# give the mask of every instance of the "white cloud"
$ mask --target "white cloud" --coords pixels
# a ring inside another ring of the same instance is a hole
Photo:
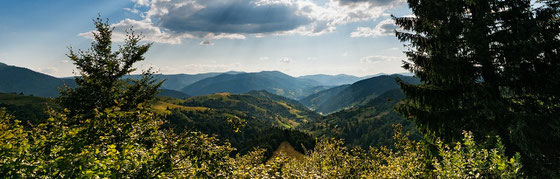
[[[292,59],[285,57],[283,59],[282,57],[279,61],[279,62],[284,63],[286,63],[287,64],[292,62]]]
[[[40,72],[43,73],[51,75],[55,76],[54,75],[58,74],[59,70],[57,67],[39,67],[41,68],[36,68],[35,70]]]
[[[403,57],[387,56],[378,55],[375,55],[371,56],[362,57],[359,62],[363,63],[374,64],[382,62],[399,61],[404,59]]]
[[[212,39],[245,39],[246,37],[244,35],[236,33],[231,34],[225,33],[221,33],[216,35],[213,33],[209,33],[203,38]]]
[[[277,26],[272,26],[270,30],[259,32],[243,32],[253,34],[257,37],[262,37],[268,35],[286,35],[295,34],[311,36],[315,36],[334,31],[337,26],[353,22],[366,21],[388,16],[385,11],[403,3],[403,0],[350,0],[353,3],[341,3],[348,0],[330,0],[326,3],[321,5],[311,0],[259,0],[255,1],[245,0],[234,1],[202,0],[174,1],[153,0],[151,4],[150,9],[147,13],[147,18],[165,19],[158,23],[166,22],[182,22],[186,22],[180,20],[190,20],[205,21],[204,16],[198,16],[197,12],[205,12],[206,9],[214,11],[221,10],[220,15],[228,12],[222,12],[231,9],[248,10],[243,13],[251,13],[257,17],[252,17],[255,23],[248,23],[243,26],[258,26],[261,24],[277,24]],[[211,32],[221,30],[227,31],[244,30],[228,24],[220,24],[216,27],[208,28],[203,28],[189,22],[192,27],[201,28],[199,32]],[[254,8],[265,8],[269,6],[268,11],[275,9],[284,9],[274,13],[282,13],[280,17],[270,16],[271,12],[263,11],[264,14],[258,14],[262,11],[250,11]],[[177,28],[183,30],[189,30],[189,28],[179,28],[173,23],[167,24],[168,28]],[[196,16],[196,19],[176,18],[177,16],[182,17],[191,17]],[[230,19],[236,20],[235,17],[227,17]],[[247,22],[242,20],[236,23],[240,23]],[[207,15],[210,19],[213,16]],[[249,6],[247,7],[237,7],[239,6]]]
[[[373,28],[374,29],[367,27],[357,27],[356,31],[352,32],[350,36],[353,37],[370,37],[389,36],[394,35],[394,31],[397,29],[400,29],[395,23],[393,19],[387,19],[382,21]]]
[[[216,72],[221,72],[235,70],[239,70],[242,64],[238,63],[233,63],[231,64],[190,64],[184,65],[182,69],[180,69],[184,72],[195,73]]]
[[[223,72],[235,70],[236,71],[246,71],[241,67],[243,67],[241,63],[222,64],[210,62],[208,63],[196,63],[181,65],[167,65],[161,66],[153,64],[141,64],[136,68],[141,69],[147,69],[151,67],[157,71],[157,73],[168,74],[179,74],[183,73],[192,74],[204,73],[213,72]]]
[[[141,14],[139,10],[135,8],[131,9],[132,8],[124,8],[124,10],[128,11],[135,14]]]
[[[314,61],[319,59],[316,57],[307,57],[306,60],[310,61]]]
[[[141,6],[147,6],[151,3],[150,2],[149,0],[131,0],[134,2],[138,5]]]
[[[123,37],[119,40],[124,40],[124,33],[121,28],[125,29],[133,25],[135,30],[143,33],[146,40],[158,43],[180,44],[182,39],[189,38],[206,39],[245,39],[248,34],[258,38],[270,35],[292,35],[317,36],[335,31],[338,26],[354,22],[368,21],[388,16],[387,10],[401,5],[405,0],[328,0],[327,2],[310,0],[131,0],[136,3],[133,8],[124,9],[139,15],[144,19],[140,20],[125,19],[111,26],[116,27],[114,35]],[[368,32],[375,30],[362,27],[353,36],[363,36]],[[90,33],[83,33],[79,36],[92,37]],[[148,9],[143,11],[139,9]]]
[[[360,3],[365,3],[370,5],[371,6],[381,6],[392,5],[396,5],[401,4],[405,2],[404,0],[334,0],[341,4],[346,5],[352,5]]]
[[[169,33],[162,30],[162,29],[155,26],[148,20],[139,21],[130,19],[125,19],[117,23],[110,26],[114,27],[113,36],[113,40],[118,41],[124,41],[126,38],[126,31],[132,27],[136,34],[140,34],[144,36],[143,40],[150,41],[158,43],[177,44],[181,44],[181,39],[190,38],[197,38],[190,34],[182,33],[184,34],[174,33]],[[84,37],[93,39],[92,31],[88,32],[82,33],[78,35]]]

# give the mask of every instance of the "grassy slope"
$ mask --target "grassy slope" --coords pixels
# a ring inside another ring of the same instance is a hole
[[[279,156],[281,153],[286,156],[291,158],[295,158],[296,159],[301,160],[304,158],[304,154],[296,150],[295,149],[288,141],[284,141],[282,142],[281,142],[277,149],[273,152],[272,158]]]
[[[160,114],[164,114],[165,118],[169,121],[169,126],[173,128],[178,132],[182,131],[195,130],[212,135],[215,135],[222,140],[231,142],[232,146],[238,149],[237,152],[242,154],[252,150],[256,147],[267,149],[267,156],[270,157],[275,149],[280,145],[282,141],[287,141],[296,145],[295,150],[303,151],[302,144],[309,148],[314,147],[314,139],[309,135],[294,129],[320,116],[295,101],[265,92],[256,92],[252,94],[242,94],[220,93],[209,95],[192,97],[185,100],[166,97],[159,97],[154,107]],[[242,119],[246,121],[245,126],[235,133],[229,119]]]

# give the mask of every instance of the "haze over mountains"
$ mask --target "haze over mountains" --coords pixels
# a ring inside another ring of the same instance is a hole
[[[295,99],[303,97],[313,93],[313,88],[321,84],[313,80],[301,79],[293,77],[277,71],[262,71],[264,72],[252,73],[230,74],[223,74],[213,77],[201,80],[186,87],[181,90],[182,92],[196,96],[222,92],[239,93],[245,93],[254,90],[266,90],[272,93]]]
[[[250,73],[232,71],[221,73],[183,74],[157,74],[153,76],[159,80],[165,80],[161,88],[160,96],[167,96],[182,99],[190,97],[224,92],[236,94],[241,94],[253,91],[264,90],[270,93],[297,100],[314,111],[325,114],[335,112],[341,109],[364,104],[387,91],[399,88],[394,79],[398,77],[409,83],[418,83],[417,79],[409,76],[399,75],[385,75],[381,74],[362,77],[347,75],[325,75],[321,74],[293,77],[278,71],[266,71]],[[20,67],[12,66],[0,63],[0,92],[7,93],[21,93],[44,97],[57,97],[58,89],[66,84],[71,87],[76,86],[72,78],[58,78]],[[131,75],[126,78],[138,78],[140,75]]]
[[[311,108],[311,109],[324,114],[334,112],[340,109],[364,104],[386,92],[395,89],[400,89],[395,80],[395,76],[406,82],[413,84],[418,84],[419,82],[418,78],[400,75],[381,75],[383,76],[374,77],[359,81],[350,85],[344,85],[328,89],[311,95],[300,100],[301,103]]]
[[[74,86],[75,84],[73,79],[64,79],[58,78],[48,75],[33,71],[29,69],[25,68],[7,65],[0,62],[0,92],[11,93],[11,92],[28,94],[45,97],[55,97],[59,95],[58,88],[60,87],[64,87],[64,84],[68,84],[70,86]]]
[[[166,80],[162,86],[159,96],[154,105],[155,110],[165,113],[170,126],[178,130],[197,130],[217,136],[232,143],[242,153],[250,151],[255,147],[268,149],[266,156],[270,157],[274,149],[284,141],[294,145],[296,151],[303,152],[314,145],[314,137],[321,136],[343,138],[352,146],[379,146],[392,144],[392,124],[402,123],[406,131],[415,131],[414,125],[407,121],[392,109],[404,96],[394,78],[399,78],[408,83],[419,83],[418,79],[410,76],[398,75],[374,75],[366,77],[357,77],[349,75],[313,75],[293,77],[278,71],[265,71],[252,73],[232,71],[221,73],[154,75],[157,80]],[[41,97],[55,97],[59,94],[57,88],[66,84],[71,87],[76,86],[72,78],[57,78],[24,68],[0,64],[0,99],[24,99],[14,103],[0,103],[4,107],[10,110],[21,119],[29,121],[45,114],[41,112],[47,99]],[[239,133],[233,132],[228,121],[233,119],[244,119],[246,123]],[[139,78],[139,75],[130,75],[125,78]],[[1,93],[21,93],[26,95],[6,94]],[[25,95],[41,96],[31,97]]]

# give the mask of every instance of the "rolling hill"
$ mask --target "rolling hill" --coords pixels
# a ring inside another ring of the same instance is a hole
[[[223,74],[213,77],[204,79],[194,83],[182,89],[181,92],[191,95],[197,96],[225,92],[237,94],[246,93],[253,90],[265,90],[272,93],[294,99],[298,99],[313,93],[314,87],[320,86],[317,81],[296,78],[277,71],[262,71],[264,72],[252,73],[230,74]]]
[[[354,146],[360,146],[367,149],[370,146],[391,146],[393,143],[393,124],[401,124],[403,127],[403,131],[411,133],[411,139],[420,139],[421,137],[412,122],[407,120],[394,110],[394,106],[405,97],[400,89],[393,89],[385,92],[374,99],[363,105],[358,107],[349,108],[324,116],[315,123],[309,126],[306,126],[307,130],[312,131],[314,136],[329,138],[334,137],[344,139],[347,145]]]
[[[185,99],[189,97],[190,97],[190,95],[183,93],[179,91],[167,89],[160,89],[160,93],[159,91],[158,96],[163,96],[175,98],[181,99]]]
[[[341,86],[333,88],[311,95],[300,100],[301,103],[304,104],[317,112],[325,114],[331,113],[346,108],[365,104],[366,103],[387,91],[400,88],[394,79],[397,77],[402,79],[403,81],[414,84],[419,83],[419,79],[410,76],[394,75],[383,75],[359,81],[348,86]]]
[[[312,80],[316,81],[320,84],[318,85],[327,86],[338,86],[347,84],[351,84],[363,79],[363,78],[358,77],[350,75],[341,74],[337,75],[330,75],[318,74],[316,75],[307,75],[298,77],[298,79]]]
[[[208,78],[216,76],[222,74],[238,74],[243,73],[245,72],[230,71],[228,72],[221,73],[215,72],[211,73],[189,74],[155,74],[153,75],[155,79],[162,80],[167,80],[162,84],[161,88],[179,91],[185,87],[190,85],[198,81]],[[139,75],[128,75],[124,78],[138,78],[141,76]]]
[[[311,123],[320,116],[307,108],[296,101],[272,94],[265,91],[253,91],[248,94],[241,94],[221,93],[209,95],[192,97],[184,100],[164,97],[160,97],[154,108],[164,114],[167,121],[169,121],[168,126],[179,132],[184,131],[196,130],[207,134],[214,135],[223,140],[231,142],[232,146],[238,149],[238,153],[244,153],[250,151],[256,147],[267,149],[267,156],[271,156],[273,152],[282,142],[286,141],[294,145],[297,151],[304,152],[303,145],[307,148],[314,146],[314,140],[309,134],[295,130],[301,126]],[[240,119],[246,122],[236,133],[231,121],[236,121]]]
[[[310,108],[311,110],[318,111],[319,107],[325,107],[327,102],[331,102],[329,100],[334,98],[342,91],[349,87],[351,85],[343,85],[339,86],[324,90],[313,94],[298,101]]]
[[[40,97],[34,96],[28,96],[20,94],[14,94],[0,93],[0,109],[3,108],[9,113],[15,116],[16,119],[20,120],[26,127],[28,123],[34,125],[40,121],[45,120],[49,117],[46,112],[47,106],[55,108],[56,107],[52,100],[47,98]]]
[[[69,86],[73,86],[74,84],[73,80],[65,80],[61,79],[48,75],[36,72],[26,68],[19,67],[6,65],[7,64],[0,63],[0,92],[7,93],[23,93],[27,95],[31,95],[45,97],[56,97],[59,93],[58,88],[64,86],[64,84],[68,84]]]

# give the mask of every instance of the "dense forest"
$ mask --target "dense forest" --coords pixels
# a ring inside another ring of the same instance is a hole
[[[124,43],[114,50],[111,37],[113,28],[101,16],[94,20],[94,39],[89,50],[70,50],[67,56],[74,64],[79,74],[70,85],[66,84],[55,99],[13,94],[0,94],[0,175],[9,178],[494,178],[560,178],[560,80],[560,2],[553,0],[537,1],[541,5],[534,8],[529,0],[450,1],[446,0],[429,1],[407,0],[414,16],[392,17],[402,29],[395,35],[409,47],[402,67],[414,73],[416,77],[382,76],[385,86],[397,86],[401,88],[380,88],[369,94],[343,92],[354,85],[342,86],[301,100],[316,107],[326,104],[318,100],[322,95],[330,98],[336,94],[353,94],[344,103],[334,102],[340,110],[323,107],[328,115],[320,115],[298,101],[264,91],[240,90],[239,94],[219,93],[190,97],[177,91],[163,91],[173,97],[158,97],[164,82],[148,70],[133,78],[125,77],[135,71],[134,64],[143,60],[152,43],[141,44],[142,37],[130,30]]]

